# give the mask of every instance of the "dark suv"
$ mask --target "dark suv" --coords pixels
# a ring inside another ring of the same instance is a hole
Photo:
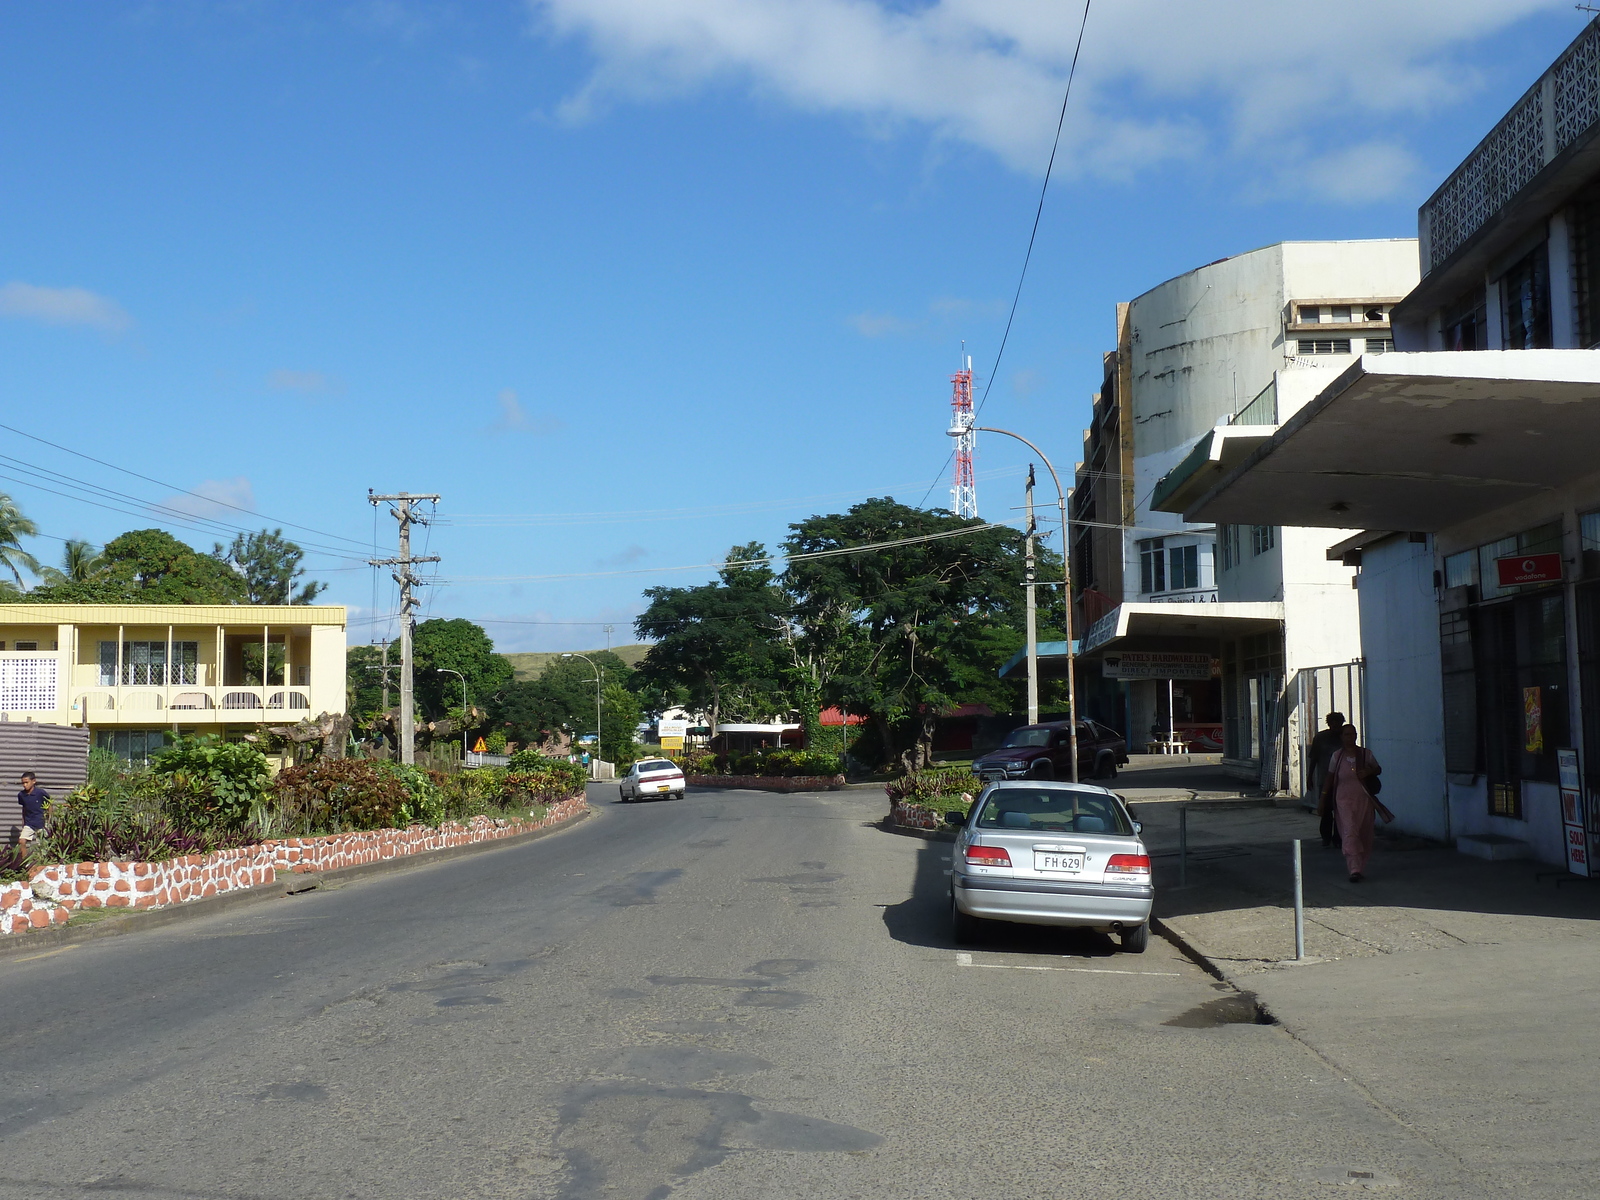
[[[982,754],[972,764],[972,771],[982,782],[1029,778],[1070,780],[1070,724],[1067,720],[1023,726],[1012,731],[999,748]],[[1078,721],[1078,761],[1080,779],[1110,779],[1116,776],[1117,768],[1128,761],[1127,744],[1119,734],[1093,721]]]

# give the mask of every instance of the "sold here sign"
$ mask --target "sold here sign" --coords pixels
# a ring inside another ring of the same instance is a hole
[[[1496,558],[1499,587],[1507,587],[1530,584],[1557,582],[1562,580],[1562,559],[1558,552]]]

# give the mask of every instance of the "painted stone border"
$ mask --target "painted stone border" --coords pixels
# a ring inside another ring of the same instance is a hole
[[[800,776],[788,777],[737,775],[686,775],[686,783],[691,786],[713,787],[770,791],[783,793],[842,790],[845,785],[845,777],[841,774],[833,776]]]
[[[156,909],[271,883],[280,871],[307,873],[331,871],[368,863],[516,836],[570,820],[586,811],[587,800],[582,793],[553,804],[538,822],[479,816],[464,824],[446,823],[438,827],[420,826],[268,841],[245,847],[154,862],[113,861],[50,865],[33,870],[27,883],[0,884],[0,935],[64,924],[75,911],[99,908]]]

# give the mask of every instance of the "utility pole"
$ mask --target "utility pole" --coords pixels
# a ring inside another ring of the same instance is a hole
[[[1035,526],[1033,500],[1035,481],[1034,469],[1031,463],[1028,472],[1025,494],[1026,498],[1025,579],[1026,648],[1028,677],[1027,686],[1027,720],[1030,725],[1038,724],[1039,718],[1039,697],[1035,586]]]
[[[400,628],[401,640],[399,737],[401,762],[412,765],[415,760],[414,738],[415,728],[413,682],[413,614],[417,604],[411,589],[423,583],[410,569],[416,563],[441,561],[439,556],[412,557],[410,550],[411,525],[427,523],[426,519],[416,513],[414,507],[418,502],[427,501],[437,504],[440,498],[438,494],[410,494],[376,495],[369,488],[369,501],[373,504],[388,503],[398,523],[398,555],[394,558],[370,560],[371,565],[397,567],[392,576],[400,586]]]

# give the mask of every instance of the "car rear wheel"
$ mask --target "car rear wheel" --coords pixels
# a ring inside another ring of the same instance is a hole
[[[952,894],[950,905],[950,919],[953,939],[957,945],[971,945],[980,938],[980,920],[961,911]]]
[[[1117,765],[1115,757],[1110,754],[1103,754],[1097,763],[1096,778],[1108,780],[1117,778]]]
[[[1122,951],[1137,954],[1146,952],[1149,941],[1149,923],[1145,922],[1134,928],[1122,930],[1120,934],[1120,947]]]

